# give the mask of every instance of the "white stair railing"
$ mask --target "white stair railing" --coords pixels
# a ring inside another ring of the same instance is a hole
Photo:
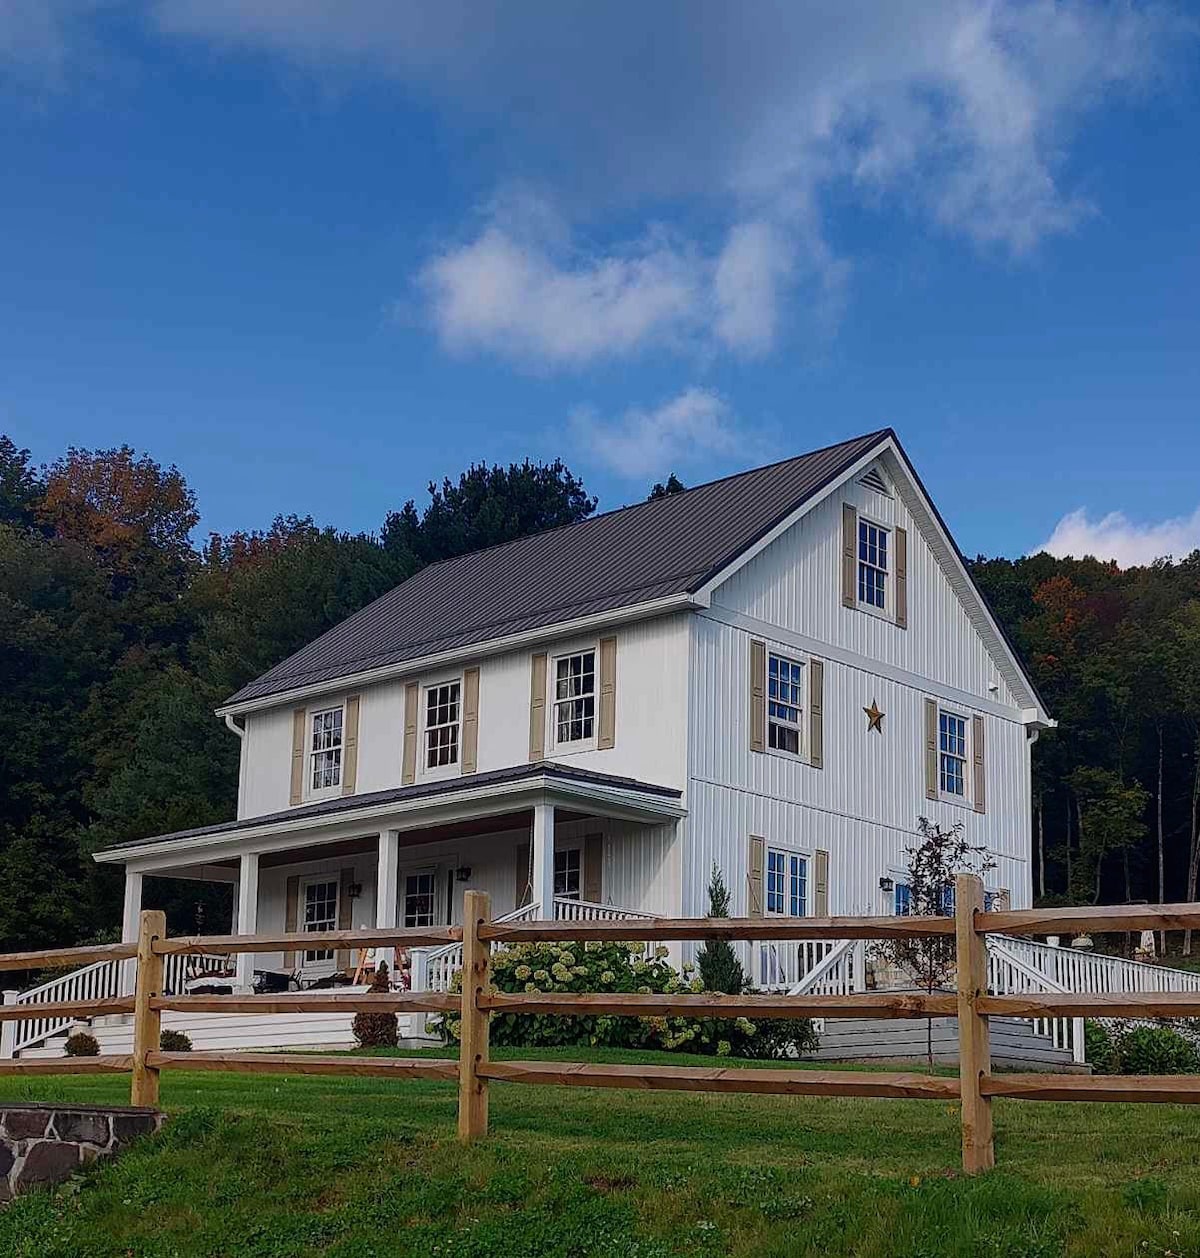
[[[1037,951],[1045,945],[1035,945],[1030,950],[1019,946],[1029,942],[1004,936],[987,936],[988,990],[995,995],[1020,995],[1037,992],[1065,993],[1072,990],[1053,977],[1054,967],[1037,963],[1046,959]],[[1086,1060],[1083,1018],[1028,1018],[1036,1032],[1049,1037],[1054,1047],[1070,1051],[1074,1064],[1083,1065]]]
[[[121,961],[101,961],[66,973],[20,993],[15,1000],[16,1005],[57,1001],[86,1001],[112,998],[131,994],[132,988],[127,962]],[[229,964],[224,956],[174,954],[167,957],[164,966],[164,993],[173,994],[182,992],[188,979],[207,973],[219,972]],[[80,1019],[69,1017],[42,1017],[16,1021],[10,1050],[15,1057],[23,1050],[37,1046],[61,1033]]]

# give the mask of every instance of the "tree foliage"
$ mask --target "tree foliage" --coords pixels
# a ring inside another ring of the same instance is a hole
[[[731,943],[727,940],[706,940],[697,954],[697,970],[706,990],[734,995],[740,994],[747,989],[747,977]],[[730,895],[720,868],[714,862],[708,888],[708,917],[725,918],[730,915]]]

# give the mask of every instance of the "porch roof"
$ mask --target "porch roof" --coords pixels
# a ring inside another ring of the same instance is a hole
[[[489,791],[494,793],[497,803],[509,801],[514,793],[541,788],[585,797],[590,793],[665,816],[681,816],[681,790],[627,777],[597,772],[551,761],[540,761],[476,774],[338,798],[266,814],[111,845],[96,852],[93,858],[101,863],[120,862],[132,856],[183,845],[194,839],[198,845],[243,834],[307,829],[326,820],[330,822],[386,816],[391,810],[407,810],[453,801],[456,797],[483,792],[485,807]]]

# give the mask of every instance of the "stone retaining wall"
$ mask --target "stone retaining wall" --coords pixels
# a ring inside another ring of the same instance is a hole
[[[115,1155],[137,1137],[158,1131],[164,1117],[159,1111],[137,1107],[100,1107],[35,1104],[0,1104],[0,1204],[34,1186],[56,1184],[99,1157]]]

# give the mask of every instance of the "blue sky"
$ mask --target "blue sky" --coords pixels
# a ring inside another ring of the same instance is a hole
[[[673,469],[689,484],[889,424],[897,429],[965,550],[1017,554],[1046,543],[1136,560],[1200,545],[1200,83],[1196,74],[1200,10],[1182,5],[906,0],[737,6],[710,2],[409,6],[373,0],[9,0],[0,6],[0,429],[47,461],[68,446],[129,443],[181,468],[199,495],[206,529],[260,528],[288,510],[351,529],[377,529],[386,511],[473,459],[565,458],[607,508],[638,498]]]

